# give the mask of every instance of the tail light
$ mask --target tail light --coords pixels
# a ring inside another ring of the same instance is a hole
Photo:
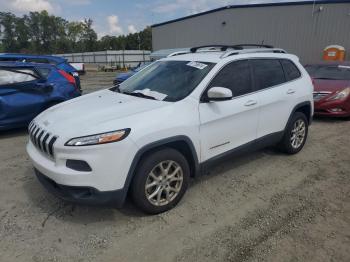
[[[70,83],[78,90],[76,83],[76,81],[74,77],[68,73],[62,70],[59,70],[59,73]]]

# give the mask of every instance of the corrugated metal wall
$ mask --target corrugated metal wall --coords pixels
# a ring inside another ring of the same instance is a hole
[[[271,44],[277,47],[283,48],[289,52],[298,55],[304,63],[319,61],[322,57],[322,52],[325,47],[331,44],[336,44],[344,46],[348,52],[347,59],[350,60],[350,3],[341,3],[339,4],[323,4],[311,5],[275,6],[240,8],[227,9],[163,25],[152,27],[153,47],[155,51],[161,49],[189,47],[206,44],[228,44],[251,43],[260,43]],[[226,21],[226,25],[221,24]]]

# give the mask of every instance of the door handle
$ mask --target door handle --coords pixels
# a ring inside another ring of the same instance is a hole
[[[292,89],[289,89],[287,92],[287,94],[294,94],[296,91]]]
[[[257,104],[257,101],[253,100],[249,100],[249,101],[245,103],[245,106],[253,106]]]

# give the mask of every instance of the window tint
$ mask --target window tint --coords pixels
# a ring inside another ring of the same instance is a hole
[[[284,83],[286,81],[283,69],[279,60],[273,59],[262,59],[258,60],[252,60],[252,64],[253,66],[257,90],[259,90],[267,88]]]
[[[302,75],[301,74],[299,70],[295,65],[294,63],[288,60],[281,60],[282,65],[287,78],[290,81],[298,78]]]
[[[50,69],[46,68],[37,68],[37,72],[38,70],[40,74],[45,78],[47,78],[51,71]]]
[[[11,70],[7,69],[0,69],[0,85],[2,85],[18,83],[31,81],[37,79],[37,78],[32,70],[24,69]]]
[[[240,96],[248,93],[252,92],[252,82],[249,61],[236,61],[225,66],[215,77],[211,82],[210,87],[223,87],[231,89],[234,97]]]
[[[350,66],[348,65],[307,65],[305,68],[308,72],[312,78],[317,79],[341,80],[350,80]]]

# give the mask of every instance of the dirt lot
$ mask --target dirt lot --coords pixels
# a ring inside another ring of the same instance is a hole
[[[192,182],[188,192],[178,206],[169,212],[155,216],[146,216],[140,213],[128,202],[122,210],[93,207],[78,206],[65,203],[48,194],[37,181],[25,151],[27,136],[25,130],[20,130],[0,133],[0,261],[186,261],[350,261],[350,121],[323,119],[317,119],[311,127],[308,141],[303,151],[296,156],[286,156],[270,148],[229,161],[213,169],[206,175]],[[114,73],[95,73],[82,77],[83,89],[89,92],[100,86],[110,86]]]

